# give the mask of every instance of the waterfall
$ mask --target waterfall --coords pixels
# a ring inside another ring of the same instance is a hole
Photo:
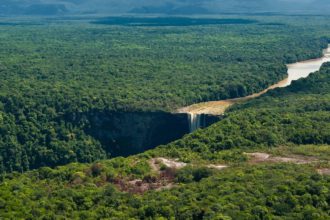
[[[198,129],[202,127],[202,114],[200,114],[188,113],[188,120],[190,133],[191,133]]]

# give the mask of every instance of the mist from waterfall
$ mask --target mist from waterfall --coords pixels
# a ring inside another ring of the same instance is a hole
[[[188,113],[188,120],[190,133],[191,133],[198,129],[202,127],[202,114],[200,114]]]

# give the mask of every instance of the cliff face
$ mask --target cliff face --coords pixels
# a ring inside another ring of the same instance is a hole
[[[91,127],[86,130],[86,132],[101,142],[107,152],[110,152],[112,156],[127,156],[132,154],[141,152],[145,150],[150,149],[158,145],[165,144],[180,138],[189,131],[186,115],[173,115],[165,113],[125,113],[103,112],[93,113],[89,117]]]
[[[103,147],[112,157],[117,156],[127,156],[148,150],[160,145],[169,143],[180,138],[189,133],[189,122],[187,114],[175,114],[160,112],[113,112],[94,111],[81,114],[72,118],[77,123],[85,123],[85,131],[87,134],[100,141]],[[203,128],[219,120],[217,117],[203,115]]]

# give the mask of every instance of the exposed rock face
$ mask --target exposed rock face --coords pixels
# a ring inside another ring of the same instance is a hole
[[[70,116],[74,123],[85,124],[85,132],[101,142],[105,150],[111,154],[111,156],[126,156],[142,152],[160,145],[179,139],[186,134],[190,133],[188,114],[174,114],[162,112],[113,112],[91,111],[93,112],[83,113],[74,116]],[[203,120],[204,128],[220,119],[217,117],[204,115]]]

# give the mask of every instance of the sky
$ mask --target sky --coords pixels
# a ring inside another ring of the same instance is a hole
[[[250,13],[273,12],[282,13],[323,13],[330,14],[330,0],[0,0],[0,15],[18,15],[22,14],[39,15],[84,14],[92,13],[113,14],[134,12],[135,13],[179,14],[200,14],[233,13],[237,12]]]

